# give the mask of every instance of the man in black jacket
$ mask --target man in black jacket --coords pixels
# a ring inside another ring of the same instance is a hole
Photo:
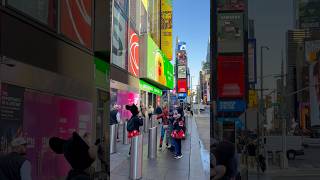
[[[11,153],[2,157],[0,157],[0,179],[3,180],[31,180],[31,163],[25,158],[27,147],[27,142],[24,138],[20,137],[14,139],[11,143],[12,151]]]
[[[116,124],[117,126],[117,139],[118,143],[120,141],[119,136],[119,127],[118,125],[120,121],[120,119],[119,106],[116,104],[115,104],[110,112],[110,120],[109,124],[112,125]]]

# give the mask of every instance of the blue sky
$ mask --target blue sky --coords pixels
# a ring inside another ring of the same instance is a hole
[[[210,0],[197,0],[199,1],[191,0],[173,0],[173,42],[174,48],[176,45],[176,36],[182,41],[186,42],[187,48],[188,61],[188,65],[190,69],[191,76],[194,76],[192,84],[194,85],[198,84],[199,74],[201,67],[201,62],[205,60],[207,51],[207,45],[210,33]]]

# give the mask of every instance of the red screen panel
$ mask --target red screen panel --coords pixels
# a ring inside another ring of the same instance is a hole
[[[178,93],[186,93],[187,91],[187,80],[185,79],[178,79]]]
[[[239,98],[244,96],[244,83],[245,79],[244,72],[244,63],[243,56],[219,56],[218,59],[218,96],[221,97]]]

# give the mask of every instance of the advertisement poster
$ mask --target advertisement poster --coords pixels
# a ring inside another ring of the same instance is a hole
[[[237,10],[243,10],[241,11],[245,10],[245,4],[244,0],[218,0],[217,3],[218,7],[218,11],[222,11]]]
[[[147,34],[148,30],[148,17],[147,10],[144,5],[141,5],[140,8],[140,28],[138,28],[139,32],[139,35],[143,34]],[[145,1],[148,2],[147,0]],[[143,0],[142,2],[144,2]]]
[[[128,68],[129,72],[133,74],[134,76],[139,77],[139,36],[132,30],[134,29],[129,28],[129,61]]]
[[[0,128],[0,154],[8,152],[10,143],[12,139],[22,134],[20,134],[20,133],[22,129],[23,109],[24,103],[24,93],[25,89],[17,86],[4,83],[2,83],[0,89]]]
[[[92,23],[93,19],[92,12],[92,1],[87,1],[83,0],[77,1],[67,0],[63,0],[65,1],[61,1],[60,18],[60,25],[62,34],[69,38],[73,41],[79,43],[89,49],[92,49]]]
[[[148,20],[149,24],[149,29],[148,34],[149,32],[152,38],[159,47],[160,45],[160,19],[160,0],[150,0],[148,3],[148,12],[149,16]]]
[[[220,97],[235,98],[240,98],[244,96],[244,87],[245,83],[244,74],[244,63],[243,56],[218,56],[218,75],[217,79],[218,83],[218,96]]]
[[[319,0],[299,0],[298,5],[298,16],[299,20],[300,28],[304,29],[311,28],[315,28],[320,27],[320,4]]]
[[[187,58],[186,51],[180,50],[177,52],[178,65],[186,66],[187,64]]]
[[[249,90],[249,102],[248,104],[249,108],[254,108],[258,106],[258,95],[256,90]]]
[[[249,39],[248,42],[248,79],[249,83],[255,84],[257,82],[256,65],[256,40],[254,39]]]
[[[178,93],[186,93],[187,91],[187,80],[185,79],[178,79]]]
[[[131,20],[132,25],[133,23],[133,28],[138,32],[140,24],[139,23],[141,22],[140,11],[141,0],[130,0],[130,8],[129,12],[130,14],[129,16]]]
[[[320,60],[320,40],[312,40],[310,41],[305,41],[305,57],[306,61],[310,63],[314,62],[318,60]]]
[[[124,69],[127,69],[127,23],[123,15],[122,15],[120,10],[115,6],[114,9],[113,26],[112,45],[112,63]]]
[[[116,3],[119,5],[122,10],[123,11],[124,11],[127,16],[128,10],[128,6],[129,2],[128,4],[129,0],[119,0],[115,0],[115,4]],[[131,1],[133,0],[130,0]]]
[[[65,160],[63,155],[58,155],[52,152],[49,146],[49,138],[55,136],[63,138],[69,138],[74,131],[78,132],[81,136],[86,132],[91,132],[92,104],[88,102],[42,93],[38,92],[39,91],[26,90],[24,97],[25,99],[24,110],[23,129],[29,143],[27,153],[27,157],[33,166],[32,171],[32,177],[37,180],[48,179],[55,179],[65,177],[70,169],[69,163]]]
[[[178,66],[178,78],[181,79],[179,78],[183,79],[186,78],[186,66]]]
[[[220,100],[222,101],[217,101],[217,108],[218,112],[244,112],[246,107],[246,105],[245,101],[241,100],[224,100],[226,101]]]
[[[126,110],[125,107],[125,106],[129,104],[133,104],[133,103],[139,106],[139,100],[140,96],[139,93],[139,89],[134,90],[134,89],[129,87],[128,85],[112,80],[110,85],[111,87],[110,97],[110,101],[111,105],[112,105],[116,104],[121,106],[120,111],[119,109],[121,121],[122,120],[130,119],[131,115],[130,111]]]
[[[241,13],[219,13],[218,16],[218,44],[219,44],[218,48],[218,52],[221,53],[239,53],[243,52],[244,39],[243,36],[243,14]]]
[[[310,72],[309,76],[310,82],[310,102],[311,120],[311,126],[318,125],[320,125],[320,62],[319,60],[311,64],[310,65]]]
[[[147,64],[147,78],[148,78],[157,82],[164,86],[169,87],[167,88],[173,89],[173,66],[169,60],[164,55],[150,36],[148,36],[148,48],[147,55],[148,59]]]
[[[161,48],[162,50],[169,60],[170,62],[172,59],[172,0],[162,0],[161,3]]]

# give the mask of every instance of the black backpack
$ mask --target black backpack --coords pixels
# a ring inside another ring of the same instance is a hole
[[[130,131],[128,132],[135,130],[135,123],[136,123],[140,126],[144,125],[143,124],[143,119],[139,117],[135,116],[134,116],[128,121],[127,126],[127,131]]]

